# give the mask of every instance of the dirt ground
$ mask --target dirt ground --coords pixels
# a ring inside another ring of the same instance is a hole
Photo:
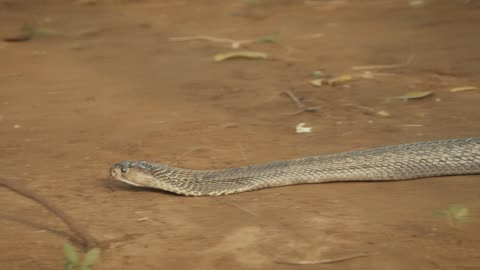
[[[460,0],[429,1],[415,6],[406,0],[348,1],[289,1],[285,0],[231,1],[24,1],[0,0],[0,38],[8,39],[19,35],[19,28],[27,22],[36,33],[30,40],[0,43],[0,176],[12,180],[62,208],[102,244],[102,256],[94,269],[475,269],[480,269],[480,176],[447,177],[389,183],[342,183],[292,186],[219,197],[184,197],[130,186],[108,180],[109,165],[122,160],[147,160],[196,169],[221,168],[415,141],[480,135],[480,90],[451,92],[452,87],[480,86],[480,2]],[[0,269],[61,269],[63,265],[63,246],[71,232],[58,218],[35,202],[0,187]],[[239,40],[252,39],[260,42],[243,44],[241,49],[265,52],[270,56],[264,60],[237,59],[214,63],[214,54],[232,51],[231,44],[204,40],[173,41],[168,38],[202,35]],[[334,76],[352,74],[358,79],[333,86],[315,87],[308,82],[318,70]],[[470,211],[467,222],[450,222],[437,213],[459,203]],[[306,106],[318,107],[318,111],[293,114],[299,110],[283,90],[292,90]],[[407,101],[391,98],[413,91],[433,91],[433,96]],[[365,72],[351,67],[367,65],[399,65]],[[295,133],[297,123],[312,127],[311,133]],[[367,256],[337,261],[360,254]],[[307,264],[332,260],[329,264]]]

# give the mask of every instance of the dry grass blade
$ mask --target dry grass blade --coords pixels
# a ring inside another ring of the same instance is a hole
[[[234,51],[232,52],[222,53],[214,55],[214,60],[217,62],[225,61],[225,60],[241,58],[248,59],[265,59],[267,58],[267,54],[262,52],[248,51]]]
[[[462,87],[458,87],[452,88],[448,91],[453,92],[460,92],[467,91],[478,90],[478,88],[474,86],[466,86]]]
[[[311,260],[295,261],[277,261],[275,262],[279,264],[298,265],[308,265],[323,264],[327,264],[340,262],[357,258],[369,256],[369,254],[367,253],[356,253],[358,254],[353,254],[351,255],[334,258],[320,260],[316,260],[310,261]]]
[[[393,97],[395,99],[407,100],[420,99],[433,95],[433,92],[431,91],[416,91],[412,92],[409,92],[401,96]]]
[[[353,70],[371,70],[376,69],[374,70],[383,69],[391,69],[403,67],[407,66],[412,63],[415,57],[413,56],[415,55],[410,55],[404,63],[396,64],[376,65],[356,66],[352,67]]]

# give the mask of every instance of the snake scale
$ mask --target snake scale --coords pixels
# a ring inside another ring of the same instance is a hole
[[[136,186],[155,188],[187,196],[215,196],[256,190],[265,188],[308,183],[338,182],[349,181],[388,181],[452,175],[480,174],[480,137],[419,142],[332,154],[259,164],[242,167],[213,170],[192,170],[173,167],[161,164],[144,161],[124,161],[114,164],[110,170],[111,176],[117,180]]]

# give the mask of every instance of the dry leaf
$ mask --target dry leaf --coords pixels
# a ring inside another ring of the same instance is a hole
[[[395,97],[397,99],[409,100],[414,99],[419,99],[424,98],[433,94],[433,92],[431,91],[417,91],[413,92],[409,92],[401,96]]]
[[[339,76],[327,79],[323,78],[319,79],[310,80],[310,84],[311,84],[318,87],[325,85],[333,86],[347,82],[348,82],[354,79],[352,75],[348,74],[344,74]]]
[[[217,62],[238,58],[255,59],[264,59],[268,58],[266,53],[251,51],[235,51],[233,52],[224,53],[216,54],[213,59]]]
[[[327,81],[329,86],[330,85],[333,86],[339,84],[351,81],[352,79],[353,81],[353,76],[349,74],[345,74],[343,75],[342,75],[335,77],[332,78]]]
[[[456,87],[449,90],[451,92],[461,92],[466,91],[477,90],[478,88],[474,86],[465,86],[463,87]]]
[[[310,84],[314,85],[315,86],[319,87],[325,84],[325,79],[313,79],[315,80],[310,80]]]

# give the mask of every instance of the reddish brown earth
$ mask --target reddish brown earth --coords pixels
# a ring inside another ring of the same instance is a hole
[[[480,269],[480,176],[449,177],[390,183],[343,183],[291,186],[221,197],[190,198],[132,187],[107,180],[109,165],[124,159],[143,159],[196,169],[220,168],[415,141],[480,135],[480,90],[451,93],[449,89],[462,86],[480,86],[480,2],[459,0],[427,1],[424,6],[411,7],[406,0],[360,1],[98,1],[93,5],[63,1],[17,1],[1,0],[0,5],[0,37],[13,37],[24,22],[41,29],[55,30],[55,34],[34,36],[29,42],[0,42],[0,159],[1,177],[10,179],[56,204],[102,243],[103,253],[96,269]],[[6,189],[0,188],[0,269],[62,269],[64,236],[53,231],[72,234],[62,222],[39,205]],[[171,42],[169,38],[200,34],[233,39],[253,39],[276,35],[279,43],[252,43],[243,48],[268,53],[272,58],[265,60],[237,60],[215,63],[211,58],[217,53],[230,51],[229,44],[197,40]],[[414,56],[412,63],[398,68],[379,70],[385,75],[353,81],[347,85],[315,87],[308,83],[313,71],[322,70],[332,75],[357,74],[353,66],[402,64],[409,56]],[[460,204],[469,209],[470,220],[453,226],[436,214],[453,204]],[[319,111],[288,115],[298,110],[282,90],[291,89],[308,106],[319,106]],[[289,265],[278,262],[325,260],[351,256],[359,253],[369,253],[364,257],[322,265]],[[434,96],[406,102],[390,98],[409,91],[434,91]],[[311,133],[297,134],[294,127],[301,122],[313,128]],[[382,110],[389,112],[388,118],[376,114]]]

